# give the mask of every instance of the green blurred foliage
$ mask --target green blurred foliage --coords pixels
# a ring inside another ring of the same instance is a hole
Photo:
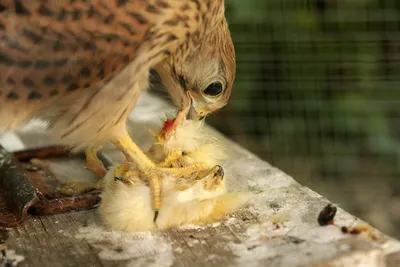
[[[398,121],[400,114],[400,31],[400,1],[356,0],[337,1],[333,0],[316,0],[300,1],[278,0],[258,1],[227,0],[227,16],[236,48],[237,58],[237,77],[232,98],[227,107],[208,119],[211,124],[261,157],[283,169],[298,180],[332,199],[351,211],[392,233],[398,234],[400,218],[391,216],[390,211],[384,216],[375,215],[367,208],[360,208],[360,205],[372,206],[365,201],[365,194],[371,195],[370,201],[385,206],[395,197],[400,196],[400,129]],[[378,192],[378,183],[386,185]]]

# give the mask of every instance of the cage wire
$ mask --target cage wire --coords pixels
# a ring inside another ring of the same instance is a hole
[[[228,20],[235,45],[237,60],[237,75],[231,99],[225,108],[207,118],[207,122],[226,135],[259,156],[292,176],[299,182],[317,191],[339,205],[389,234],[400,237],[400,100],[400,1],[396,0],[312,0],[304,1],[282,0],[226,0]],[[159,83],[151,89],[155,92],[162,92],[161,87]]]

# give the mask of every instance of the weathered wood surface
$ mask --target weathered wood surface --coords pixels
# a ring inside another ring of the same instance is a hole
[[[228,189],[249,189],[255,194],[249,206],[222,222],[205,227],[193,226],[152,233],[131,234],[111,232],[104,229],[95,210],[58,215],[37,217],[32,216],[20,227],[9,231],[9,236],[6,241],[8,261],[16,259],[19,266],[49,266],[53,267],[78,266],[159,266],[164,267],[175,266],[179,267],[222,266],[368,266],[376,267],[389,266],[398,266],[399,259],[400,243],[376,231],[379,241],[372,241],[363,236],[344,235],[338,227],[333,225],[322,227],[317,224],[318,213],[329,201],[311,190],[300,185],[283,172],[262,161],[242,148],[219,135],[227,148],[230,158],[224,166],[227,173]],[[146,149],[150,144],[151,138],[146,129],[157,129],[166,111],[170,111],[171,107],[162,101],[144,93],[131,119],[130,126],[134,140]],[[47,138],[43,134],[40,127],[32,126],[16,135],[2,135],[0,142],[8,149],[18,150],[24,147],[34,147],[48,144]],[[349,226],[362,222],[339,208],[335,221],[337,225]],[[106,156],[113,162],[119,162],[122,158],[120,152],[107,148]]]

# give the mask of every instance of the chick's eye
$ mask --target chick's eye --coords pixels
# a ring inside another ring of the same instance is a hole
[[[203,91],[204,93],[205,94],[209,96],[216,96],[220,94],[222,92],[223,88],[222,84],[219,82],[215,82],[211,84]]]

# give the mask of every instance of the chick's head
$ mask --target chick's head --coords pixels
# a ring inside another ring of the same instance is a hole
[[[235,193],[228,193],[225,184],[225,174],[219,165],[212,169],[203,178],[185,179],[178,179],[168,178],[163,181],[163,204],[160,210],[156,223],[158,228],[161,229],[191,224],[201,225],[217,221],[222,219],[226,216],[242,206],[247,202],[249,195],[246,193],[233,192]]]
[[[163,158],[177,150],[185,152],[185,157],[181,157],[182,166],[198,162],[202,162],[207,164],[212,167],[220,163],[227,158],[223,146],[218,141],[218,140],[205,125],[204,120],[197,121],[186,119],[189,110],[189,106],[181,111],[173,118],[167,118],[164,122],[156,137],[156,141],[148,152],[158,159]]]

